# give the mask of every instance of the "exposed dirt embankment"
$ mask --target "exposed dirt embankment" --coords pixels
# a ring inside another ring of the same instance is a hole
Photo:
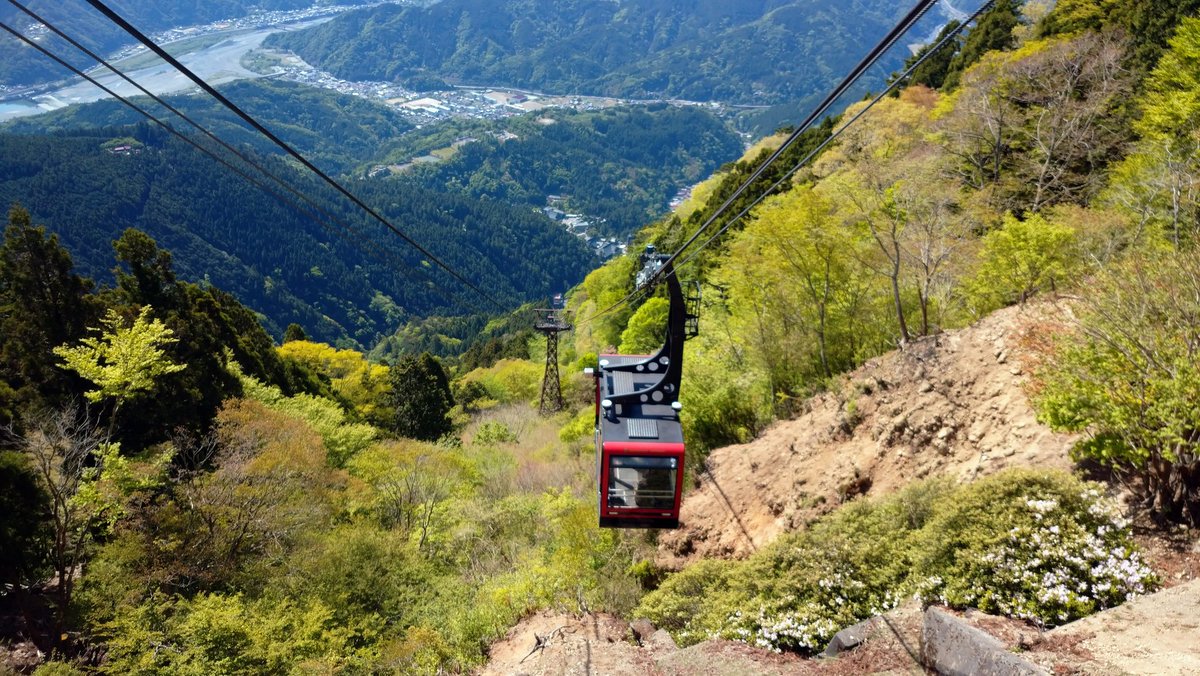
[[[795,655],[779,655],[739,643],[721,640],[709,641],[680,650],[665,631],[656,631],[644,621],[630,624],[608,614],[571,615],[562,613],[543,612],[527,618],[509,631],[506,637],[491,647],[489,663],[478,676],[591,676],[741,676],[745,674],[775,675],[816,673],[806,661]],[[637,630],[645,628],[642,636]]]
[[[701,558],[746,556],[784,532],[796,529],[857,495],[893,492],[915,479],[946,474],[966,481],[1010,466],[1069,467],[1068,450],[1075,437],[1056,433],[1036,421],[1025,390],[1032,358],[1029,346],[1063,322],[1063,309],[1048,304],[1004,309],[972,326],[917,341],[900,350],[877,357],[843,379],[840,389],[811,399],[808,412],[794,420],[780,422],[752,443],[718,449],[710,455],[700,486],[685,497],[679,530],[662,534],[658,554],[658,564],[675,570]]]

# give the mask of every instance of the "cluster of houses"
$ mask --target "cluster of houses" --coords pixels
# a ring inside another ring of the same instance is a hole
[[[603,237],[595,233],[595,227],[599,222],[582,214],[568,213],[561,208],[565,203],[565,197],[557,195],[549,195],[547,199],[547,206],[541,210],[546,216],[558,222],[571,234],[584,241],[599,259],[607,260],[625,253],[629,243],[612,237]]]

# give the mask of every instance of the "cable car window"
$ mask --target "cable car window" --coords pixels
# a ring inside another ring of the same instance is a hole
[[[654,457],[613,455],[610,459],[607,506],[611,508],[673,509],[676,490],[677,466],[677,459],[673,457]]]

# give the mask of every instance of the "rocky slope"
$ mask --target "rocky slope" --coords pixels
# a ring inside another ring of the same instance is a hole
[[[1037,422],[1025,392],[1032,355],[1030,346],[1064,321],[1067,309],[1046,303],[1000,310],[970,327],[918,340],[903,348],[871,360],[845,378],[840,389],[811,399],[808,412],[793,420],[781,421],[752,443],[719,449],[710,454],[698,488],[684,498],[680,529],[661,535],[657,564],[676,570],[700,558],[746,556],[786,531],[796,529],[855,496],[891,492],[918,478],[945,474],[965,481],[1011,466],[1068,467],[1072,436],[1060,434]]]

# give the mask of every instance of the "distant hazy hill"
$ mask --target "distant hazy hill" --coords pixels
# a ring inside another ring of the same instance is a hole
[[[270,36],[268,44],[291,49],[310,62],[347,79],[403,80],[433,74],[455,83],[501,84],[549,90],[639,98],[664,97],[749,103],[775,103],[803,99],[843,75],[910,5],[882,0],[445,0],[429,7],[384,6],[352,12],[305,31]],[[894,54],[895,63],[883,64],[889,69],[899,65],[902,54]]]
[[[399,239],[328,195],[329,191],[277,158],[266,158],[267,165],[328,205],[361,233],[373,233],[374,242],[362,240],[365,253],[276,201],[194,150],[145,127],[39,136],[0,135],[0,206],[20,200],[38,221],[59,234],[84,274],[110,280],[111,242],[130,225],[147,231],[174,254],[179,276],[192,281],[209,280],[264,315],[265,324],[278,336],[285,325],[297,321],[319,340],[344,341],[347,337],[369,347],[406,319],[434,314],[462,314],[473,307],[444,299],[426,277],[405,270],[424,267]],[[352,182],[352,189],[411,235],[494,296],[512,303],[544,296],[579,282],[592,265],[591,256],[578,240],[533,210],[385,182]],[[146,146],[127,153],[111,151],[132,134]],[[462,288],[439,273],[431,278],[454,298]]]
[[[150,32],[244,16],[253,8],[268,10],[285,10],[305,8],[314,5],[313,0],[109,0],[106,4],[143,31]],[[23,0],[23,4],[95,51],[104,54],[134,40],[81,0]],[[0,84],[21,85],[57,80],[67,75],[61,67],[3,32],[0,36]],[[43,44],[82,68],[94,65],[63,41],[51,34],[43,38]],[[22,30],[28,29],[35,21],[8,3],[0,7],[0,21]],[[357,0],[330,0],[327,4],[355,4]]]

